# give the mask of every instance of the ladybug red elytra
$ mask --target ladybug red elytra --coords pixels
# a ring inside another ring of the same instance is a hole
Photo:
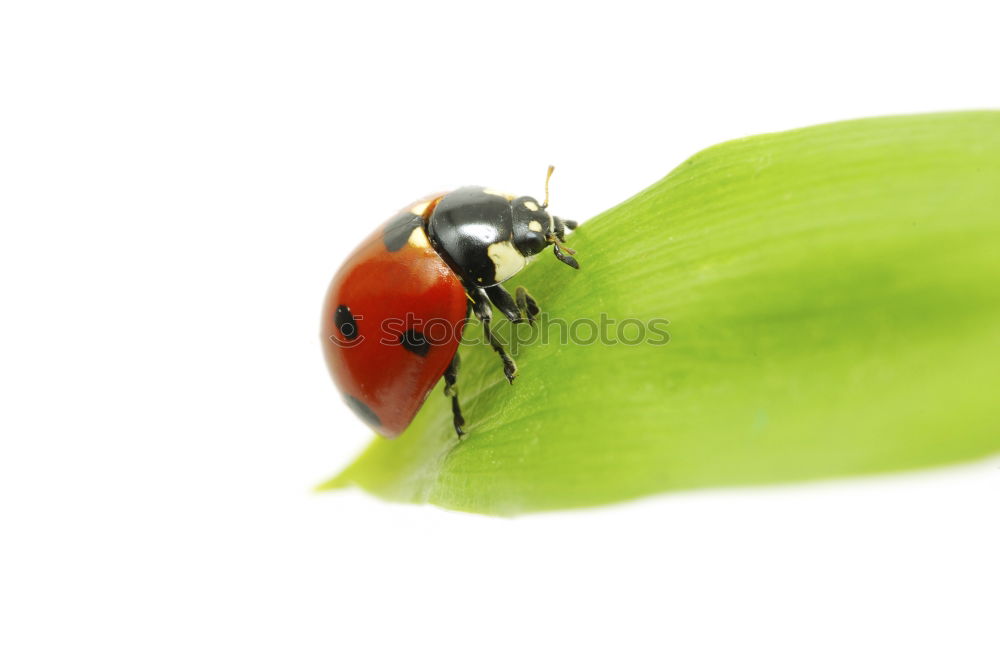
[[[550,167],[546,179],[546,200],[540,204],[530,196],[517,197],[482,187],[465,187],[421,200],[390,218],[349,256],[330,284],[323,307],[321,332],[325,357],[332,376],[347,403],[372,429],[389,438],[397,436],[407,427],[439,379],[445,378],[445,394],[451,397],[455,430],[460,437],[464,432],[456,385],[459,362],[458,348],[464,325],[473,312],[482,323],[485,336],[501,359],[507,380],[512,383],[518,370],[490,329],[493,304],[509,321],[534,323],[539,307],[522,286],[512,296],[500,285],[521,270],[530,258],[551,245],[557,259],[578,270],[573,250],[564,245],[566,230],[575,228],[577,223],[551,215],[547,210]]]

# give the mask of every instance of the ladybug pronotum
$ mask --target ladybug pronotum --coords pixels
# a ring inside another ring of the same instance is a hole
[[[392,439],[407,427],[439,379],[444,378],[446,395],[451,396],[455,431],[460,436],[464,434],[456,383],[459,364],[458,346],[465,323],[473,312],[482,323],[485,336],[501,359],[506,379],[512,383],[517,372],[516,364],[490,330],[493,305],[511,322],[534,321],[540,308],[522,286],[512,295],[501,285],[526,266],[529,258],[551,246],[557,259],[578,270],[573,250],[564,245],[566,231],[578,225],[548,212],[548,181],[553,170],[550,166],[546,181],[546,198],[542,204],[530,196],[517,197],[486,188],[470,186],[427,198],[397,213],[371,235],[348,258],[330,283],[324,304],[321,330],[324,352],[331,375],[350,408],[375,431]]]

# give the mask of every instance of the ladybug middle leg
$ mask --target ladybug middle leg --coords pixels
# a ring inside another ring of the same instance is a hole
[[[500,357],[503,363],[504,373],[508,381],[512,384],[517,373],[517,368],[513,359],[507,354],[502,345],[492,332],[490,326],[492,318],[492,308],[488,293],[481,287],[470,287],[467,292],[473,299],[473,310],[482,324],[484,333],[491,346]],[[504,292],[514,305],[513,299],[504,291]],[[515,303],[513,311],[517,312]]]

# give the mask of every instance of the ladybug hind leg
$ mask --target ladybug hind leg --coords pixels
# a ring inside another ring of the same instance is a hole
[[[517,373],[517,368],[513,359],[507,354],[502,345],[492,332],[490,326],[492,315],[491,301],[486,291],[481,287],[470,287],[469,293],[473,300],[473,311],[482,323],[484,335],[491,346],[500,357],[503,363],[504,373],[509,383],[513,383]],[[519,318],[516,304],[509,294],[505,290],[500,289],[513,307],[513,313]],[[498,305],[508,318],[512,317],[504,308]]]
[[[457,393],[457,374],[460,364],[460,358],[457,352],[446,369],[443,375],[445,381],[444,394],[451,398],[454,428],[458,437],[462,437],[465,433],[463,429],[465,421],[462,415]]]

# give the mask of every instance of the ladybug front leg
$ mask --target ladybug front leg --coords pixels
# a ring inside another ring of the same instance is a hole
[[[462,415],[457,394],[457,374],[460,364],[460,357],[457,351],[443,375],[445,381],[444,394],[451,397],[454,429],[460,438],[466,433],[461,429],[465,426],[465,421]]]
[[[481,287],[474,287],[470,286],[467,291],[473,299],[473,309],[483,326],[483,330],[488,342],[501,358],[504,368],[504,372],[508,382],[512,384],[517,372],[517,368],[515,363],[506,352],[501,344],[493,334],[490,328],[490,324],[492,317],[492,308],[486,291]]]
[[[580,265],[576,259],[571,256],[576,252],[570,248],[564,246],[557,242],[553,242],[553,251],[555,256],[562,262],[575,269],[580,269]]]
[[[521,310],[518,303],[515,300],[503,287],[498,284],[484,289],[487,295],[490,300],[507,319],[514,323],[518,323],[522,322]]]
[[[516,298],[512,298],[510,294],[499,284],[485,289],[488,297],[495,306],[513,323],[519,323],[525,320],[533,324],[540,310],[536,302],[523,286],[516,288]]]
[[[536,302],[523,286],[516,288],[516,304],[519,310],[524,313],[529,323],[534,325],[535,319],[540,312],[540,310]]]

